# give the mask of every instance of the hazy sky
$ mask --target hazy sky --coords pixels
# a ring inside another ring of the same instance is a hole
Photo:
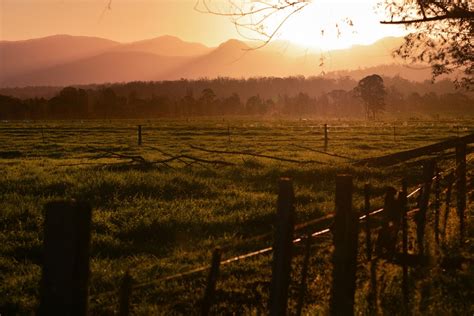
[[[112,0],[111,10],[107,9],[108,0],[0,0],[0,39],[5,40],[16,40],[42,37],[57,34],[83,35],[103,37],[122,42],[128,42],[156,37],[162,35],[174,35],[188,41],[201,42],[209,46],[215,46],[230,38],[240,38],[234,27],[226,17],[203,14],[194,10],[195,0]],[[351,1],[329,0],[315,0],[302,13],[293,17],[280,32],[280,38],[287,39],[302,44],[327,48],[347,47],[353,44],[367,44],[385,36],[400,35],[404,32],[398,27],[381,26],[378,22],[381,18],[372,10],[377,0],[355,0]],[[352,18],[355,27],[344,29],[341,36],[337,36],[334,25],[346,17]],[[324,28],[324,35],[320,32]]]

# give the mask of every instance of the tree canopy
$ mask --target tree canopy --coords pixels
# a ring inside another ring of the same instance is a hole
[[[404,43],[395,53],[401,57],[412,62],[421,62],[429,64],[432,68],[433,78],[443,74],[454,74],[456,84],[467,89],[473,89],[474,77],[474,51],[473,47],[474,29],[474,1],[455,1],[421,0],[413,1],[385,0],[385,9],[391,18],[387,21],[382,21],[381,24],[404,24],[412,32],[405,37]]]
[[[386,92],[383,80],[379,75],[374,74],[364,78],[359,81],[357,86],[354,89],[356,96],[360,97],[364,102],[367,119],[375,119],[377,113],[383,111],[385,107],[385,98]]]

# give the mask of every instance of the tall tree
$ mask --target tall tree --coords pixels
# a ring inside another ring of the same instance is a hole
[[[383,111],[385,107],[385,95],[386,93],[384,85],[383,80],[379,75],[374,74],[364,78],[360,80],[357,86],[354,90],[355,94],[361,98],[364,101],[366,113],[366,117],[369,119],[375,119],[377,113]]]

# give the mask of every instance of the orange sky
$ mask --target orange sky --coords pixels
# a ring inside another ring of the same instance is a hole
[[[215,46],[230,38],[239,38],[238,34],[227,18],[199,13],[193,9],[196,0],[113,0],[111,10],[104,10],[107,6],[108,0],[0,0],[0,40],[14,40],[34,38],[57,34],[63,34],[96,36],[126,42],[151,38],[163,35],[174,35],[188,41],[200,42],[210,46]],[[302,44],[320,47],[326,49],[344,47],[359,43],[367,44],[385,36],[404,34],[399,28],[378,25],[379,17],[375,15],[373,8],[375,0],[342,1],[338,0],[315,0],[301,14],[292,18],[281,32],[280,37]],[[338,38],[332,26],[345,16],[354,19],[355,26]],[[323,37],[320,31],[323,26],[326,30]]]

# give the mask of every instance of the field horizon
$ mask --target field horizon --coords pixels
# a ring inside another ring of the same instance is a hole
[[[394,138],[392,122],[342,121],[329,122],[329,144],[325,155],[323,121],[280,120],[276,121],[195,119],[142,121],[133,120],[97,121],[2,122],[1,126],[2,144],[0,148],[2,208],[3,213],[1,269],[8,272],[2,276],[2,310],[7,314],[23,314],[33,312],[37,305],[41,257],[43,206],[50,201],[73,198],[90,202],[93,208],[90,295],[90,311],[96,314],[116,313],[118,307],[116,297],[122,275],[129,270],[137,286],[131,299],[133,312],[139,314],[178,314],[195,312],[205,287],[206,272],[202,272],[182,279],[157,281],[162,278],[208,264],[214,247],[223,248],[223,260],[270,245],[274,222],[278,179],[283,176],[292,178],[296,196],[296,226],[333,213],[335,177],[339,174],[351,174],[354,179],[354,209],[362,209],[364,183],[371,183],[373,195],[372,208],[383,206],[383,195],[387,186],[401,187],[400,179],[406,176],[411,190],[419,184],[422,161],[408,162],[395,167],[379,168],[353,165],[353,161],[414,148],[473,132],[471,120],[401,123]],[[270,256],[262,255],[222,267],[213,310],[217,313],[237,312],[250,315],[265,310],[270,276]],[[438,274],[437,265],[431,267],[431,282],[422,267],[413,270],[413,308],[438,313],[442,312],[463,313],[473,311],[468,298],[471,293],[472,267],[464,265]],[[326,235],[314,241],[306,310],[308,314],[327,314],[329,301],[331,239]],[[382,259],[378,264],[379,282],[386,283],[380,291],[377,309],[396,313],[401,297],[399,267]],[[465,246],[456,251],[456,216],[450,216],[445,249],[440,253],[430,240],[430,255],[437,260],[454,257],[471,258]],[[366,298],[368,282],[363,268],[357,282],[356,310],[361,313],[367,312]],[[303,250],[299,245],[295,250],[294,277],[290,290],[290,311],[296,308],[297,283]],[[454,165],[448,150],[440,163],[444,171]],[[137,145],[137,125],[142,125],[142,146]],[[311,232],[318,226],[310,226],[296,233]],[[157,163],[171,157],[182,157],[166,163]],[[463,285],[451,283],[466,277]],[[436,304],[425,303],[434,297],[438,298]],[[154,163],[145,165],[137,156]],[[469,220],[468,234],[472,234],[472,226]],[[467,170],[472,180],[472,167]],[[444,294],[449,289],[453,296]],[[262,234],[268,237],[254,239]]]

